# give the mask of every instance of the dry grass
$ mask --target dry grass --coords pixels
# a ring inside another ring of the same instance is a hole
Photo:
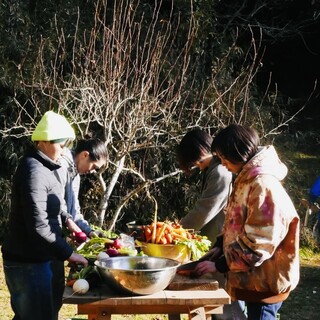
[[[292,293],[281,309],[281,320],[311,320],[318,319],[318,308],[317,308],[320,290],[320,255],[315,255],[311,253],[309,256],[303,255],[301,263],[301,279],[298,286]],[[2,260],[0,257],[0,300],[1,320],[11,320],[13,316],[10,306],[9,295],[4,278]],[[77,310],[75,305],[63,305],[60,313],[59,320],[64,320],[72,318],[83,319],[87,318],[84,316],[77,315]],[[153,320],[166,320],[168,316],[162,315],[121,315],[112,317],[113,320],[119,320],[123,319],[130,320],[140,320],[144,319]]]
[[[2,256],[1,255],[0,274],[0,294],[1,298],[0,301],[1,319],[3,320],[7,320],[12,319],[13,315],[10,306],[10,297],[6,286],[4,277],[2,260]]]

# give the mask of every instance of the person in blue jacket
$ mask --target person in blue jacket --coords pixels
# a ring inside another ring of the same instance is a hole
[[[319,176],[312,186],[309,192],[309,203],[310,207],[314,206],[318,208],[317,217],[316,222],[313,228],[313,233],[316,240],[319,241],[320,235],[320,211],[319,206],[316,201],[317,201],[320,196],[320,178]]]

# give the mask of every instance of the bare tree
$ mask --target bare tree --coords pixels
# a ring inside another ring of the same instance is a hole
[[[177,139],[177,133],[187,122],[189,127],[199,125],[199,119],[193,119],[193,113],[200,112],[185,105],[193,88],[190,79],[190,50],[195,33],[195,26],[191,18],[186,41],[181,46],[177,55],[178,29],[180,25],[179,16],[173,16],[173,6],[166,21],[159,17],[162,1],[154,1],[151,19],[141,15],[140,1],[114,1],[114,6],[111,13],[105,1],[98,1],[92,29],[81,35],[76,27],[73,37],[72,57],[68,64],[72,71],[66,74],[64,54],[67,50],[66,34],[56,21],[58,44],[55,57],[51,60],[49,69],[46,54],[47,39],[43,39],[39,45],[38,56],[31,84],[29,79],[22,78],[25,88],[30,89],[30,100],[35,108],[35,113],[29,116],[29,125],[18,120],[17,127],[22,126],[24,129],[21,135],[27,135],[35,125],[34,119],[38,118],[43,111],[41,105],[45,96],[50,106],[68,117],[77,129],[78,134],[83,137],[94,130],[107,142],[111,155],[108,166],[114,168],[113,175],[108,184],[104,180],[101,172],[99,179],[104,190],[99,213],[99,225],[103,224],[108,202],[118,178],[123,171],[129,172],[137,177],[144,187],[138,187],[128,193],[119,205],[121,207],[135,194],[156,181],[148,180],[135,167],[130,157],[131,153],[150,148],[160,149]],[[25,107],[16,101],[21,112],[28,114]],[[79,13],[78,21],[82,18]],[[200,91],[197,96],[201,96]]]
[[[110,151],[109,168],[113,176],[106,182],[102,171],[98,175],[103,189],[98,218],[98,225],[103,226],[110,198],[121,174],[128,173],[135,177],[136,185],[123,196],[109,221],[108,228],[114,227],[121,210],[132,197],[164,179],[180,173],[172,167],[172,172],[162,172],[148,168],[147,172],[138,165],[133,155],[142,150],[154,150],[154,156],[162,155],[188,130],[194,127],[217,128],[231,121],[236,122],[248,122],[247,116],[253,110],[259,116],[260,111],[250,94],[251,84],[258,69],[261,56],[261,43],[252,37],[252,45],[238,71],[238,76],[231,78],[224,68],[230,55],[238,54],[240,50],[234,43],[227,50],[224,57],[220,57],[214,65],[210,81],[197,81],[194,76],[197,66],[197,56],[193,51],[193,42],[200,30],[195,22],[192,0],[190,0],[190,20],[184,37],[181,36],[181,21],[173,6],[168,11],[165,19],[161,16],[162,0],[156,0],[148,7],[152,15],[144,16],[140,1],[115,0],[111,10],[105,1],[97,1],[91,30],[79,31],[80,12],[73,36],[67,34],[57,19],[55,24],[57,39],[54,56],[48,59],[48,39],[44,39],[39,43],[38,56],[34,67],[32,81],[21,74],[22,85],[29,93],[30,98],[25,105],[16,100],[19,113],[23,114],[24,122],[19,116],[14,128],[21,128],[19,135],[28,135],[44,111],[43,104],[45,100],[50,109],[55,109],[68,117],[81,137],[93,132],[105,141]],[[32,114],[28,111],[26,105],[31,103],[34,108]],[[12,134],[13,126],[8,131],[2,130],[2,134]],[[68,50],[72,38],[72,50]],[[249,52],[253,53],[249,60]]]

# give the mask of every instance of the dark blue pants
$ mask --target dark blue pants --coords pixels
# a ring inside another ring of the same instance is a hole
[[[248,320],[276,320],[277,318],[277,314],[282,304],[282,302],[274,304],[254,303],[247,302],[246,304],[247,308],[247,314]]]
[[[56,320],[57,315],[55,313],[54,309],[52,283],[52,277],[51,262],[39,263],[23,263],[4,261],[3,263],[6,282],[10,293],[11,305],[14,315],[13,320]]]

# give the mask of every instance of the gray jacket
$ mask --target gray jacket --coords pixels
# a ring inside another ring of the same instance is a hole
[[[62,166],[54,172],[65,190],[64,195],[65,202],[63,206],[64,211],[67,211],[71,216],[74,222],[78,225],[80,229],[88,235],[92,230],[87,220],[86,221],[81,213],[81,209],[78,197],[79,197],[80,181],[80,176],[76,168],[74,160],[74,155],[71,151],[67,149],[63,157],[59,160],[59,164]]]
[[[204,172],[201,194],[194,207],[187,215],[182,218],[180,222],[184,228],[188,228],[202,231],[200,235],[207,236],[214,244],[217,236],[222,230],[225,215],[223,210],[227,203],[227,201],[232,182],[232,173],[228,171],[225,167],[221,165],[218,159],[214,157],[209,166]]]
[[[61,196],[61,186],[55,177],[54,172],[59,166],[43,153],[34,148],[21,161],[14,176],[12,190],[11,209],[8,226],[8,233],[5,238],[2,246],[3,258],[9,261],[34,263],[48,261],[53,259],[57,259],[63,261],[67,259],[71,256],[73,249],[67,244],[62,235],[62,220],[64,216],[61,211],[61,204],[63,200]]]

